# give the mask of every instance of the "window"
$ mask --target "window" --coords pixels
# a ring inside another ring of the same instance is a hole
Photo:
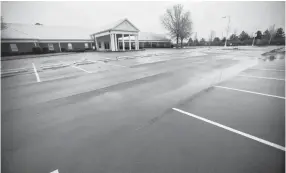
[[[18,52],[18,49],[16,44],[10,44],[10,49],[11,47],[12,52]]]
[[[50,51],[54,51],[54,47],[53,44],[49,43],[48,46],[48,47]]]
[[[70,43],[68,43],[68,49],[71,50],[72,48],[72,44]]]
[[[85,48],[89,48],[88,43],[85,43]]]

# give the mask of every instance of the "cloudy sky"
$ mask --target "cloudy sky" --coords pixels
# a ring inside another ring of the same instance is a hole
[[[146,32],[163,33],[167,33],[160,23],[160,18],[167,9],[179,2],[149,1],[132,1],[99,2],[85,1],[87,2],[65,1],[59,2],[53,1],[48,2],[2,2],[2,14],[5,22],[28,23],[41,23],[45,25],[60,25],[79,26],[92,29],[96,29],[98,27],[127,17],[134,25],[142,31]],[[207,38],[211,30],[216,31],[216,36],[221,37],[224,33],[227,21],[221,17],[228,15],[231,17],[231,33],[235,30],[239,33],[243,30],[251,34],[256,30],[265,31],[269,26],[274,24],[278,27],[282,27],[285,31],[285,2],[258,2],[260,1],[252,2],[241,1],[239,2],[229,2],[225,1],[217,2],[213,1],[207,2],[199,1],[193,2],[181,1],[180,3],[184,5],[184,9],[190,11],[193,24],[193,32],[197,32],[198,38],[202,37]]]

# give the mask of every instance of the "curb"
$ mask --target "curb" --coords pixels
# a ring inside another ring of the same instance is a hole
[[[24,69],[26,70],[21,70],[9,72],[1,72],[1,78],[9,77],[21,74],[28,74],[29,72],[32,73],[32,70],[30,69]]]
[[[1,57],[1,61],[6,61],[13,60],[22,59],[37,58],[47,57],[54,56],[58,56],[62,55],[73,54],[75,52],[70,53],[56,54],[48,54],[41,56],[31,56],[27,55],[27,57],[19,57],[21,56],[20,54],[18,58],[17,56],[11,56]]]

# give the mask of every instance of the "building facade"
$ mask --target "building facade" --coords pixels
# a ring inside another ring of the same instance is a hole
[[[138,50],[144,48],[171,47],[171,40],[166,39],[163,35],[142,32],[127,19],[123,19],[112,24],[99,28],[94,30],[71,27],[56,26],[34,25],[25,24],[7,23],[5,29],[1,30],[1,52],[2,56],[35,53],[35,48],[40,48],[45,52],[61,52],[81,50],[91,49],[95,49],[98,51],[125,51]]]

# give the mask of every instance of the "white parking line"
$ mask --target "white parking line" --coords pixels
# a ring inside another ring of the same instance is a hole
[[[286,70],[282,70],[272,69],[265,69],[253,68],[249,68],[253,70],[257,70],[270,71],[275,71],[284,72]]]
[[[96,63],[101,63],[107,65],[113,66],[124,67],[126,68],[128,66],[124,66],[115,64],[110,64],[99,61],[89,60],[88,61]]]
[[[260,95],[272,97],[283,99],[285,99],[285,97],[278,96],[274,95],[267,94],[256,92],[244,90],[232,88],[220,86],[216,85],[218,86],[214,86],[214,87],[221,88],[225,89],[238,91],[243,92],[255,94]]]
[[[285,81],[285,79],[274,78],[266,77],[253,76],[249,75],[237,75],[243,77],[256,78],[264,79],[273,80],[278,80]]]
[[[191,63],[206,63],[208,61],[204,60],[206,61],[197,61]]]
[[[87,73],[93,73],[82,68],[72,65],[73,66],[69,66],[80,70],[81,70]]]
[[[57,170],[53,171],[50,173],[59,173],[59,171]]]
[[[240,135],[245,137],[259,142],[264,144],[275,148],[281,150],[285,152],[285,147],[279,145],[265,140],[254,136],[237,130],[232,128],[218,123],[207,119],[193,114],[176,108],[171,108],[174,110],[181,113],[192,117],[203,121],[211,124],[224,129]]]
[[[41,81],[36,68],[33,62],[32,64],[34,71],[34,72],[36,76],[37,82],[41,82]]]
[[[78,69],[87,73],[93,73],[82,68],[78,67],[74,65],[68,64],[69,66],[74,68]],[[61,63],[65,64],[65,62],[61,61],[60,60]]]

